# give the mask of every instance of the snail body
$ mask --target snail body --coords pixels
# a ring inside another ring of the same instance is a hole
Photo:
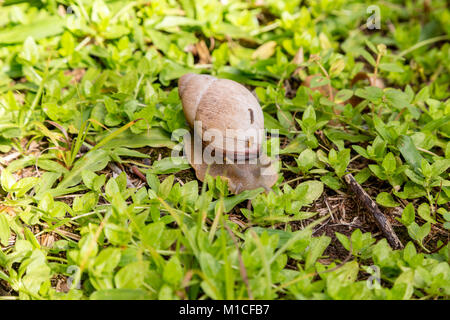
[[[278,176],[272,162],[266,155],[261,153],[264,136],[264,118],[262,110],[257,100],[249,90],[242,85],[234,81],[226,79],[219,79],[208,75],[186,74],[179,79],[179,93],[187,122],[194,131],[194,137],[185,140],[185,149],[189,161],[196,172],[198,178],[203,181],[207,171],[210,176],[221,176],[229,181],[228,186],[232,192],[237,193],[241,191],[263,187],[267,190],[276,182]],[[205,157],[205,151],[212,151],[214,162],[203,161]],[[196,139],[200,140],[203,149],[194,148]],[[201,158],[200,162],[193,160]]]

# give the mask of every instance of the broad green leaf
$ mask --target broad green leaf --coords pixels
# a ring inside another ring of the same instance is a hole
[[[448,169],[450,166],[450,159],[439,159],[441,160],[436,160],[431,166],[431,175],[432,177],[436,177],[448,170]]]
[[[180,171],[185,170],[190,168],[190,164],[186,158],[178,157],[168,157],[161,160],[157,161],[154,162],[151,167],[147,172],[149,173],[158,174],[165,174],[176,173]]]
[[[3,169],[0,173],[1,174],[0,179],[1,185],[3,189],[4,190],[8,192],[12,191],[12,189],[14,185],[16,182],[16,180],[12,174],[7,169]]]
[[[9,239],[11,234],[10,232],[10,228],[8,220],[5,215],[7,213],[3,212],[0,212],[0,242],[2,245],[6,247],[9,243]]]
[[[304,182],[298,185],[306,185],[308,186],[308,190],[304,200],[306,204],[309,204],[316,200],[322,195],[324,187],[322,182],[315,180],[310,180]]]
[[[146,130],[140,134],[134,134],[128,130],[120,134],[113,139],[108,141],[103,147],[105,149],[113,149],[118,147],[135,148],[141,148],[146,146],[158,148],[163,147],[173,148],[176,144],[176,142],[171,140],[169,135],[165,131],[160,128],[153,128]],[[104,135],[99,138],[101,139]]]
[[[326,248],[327,248],[331,241],[331,238],[326,236],[320,236],[322,237],[313,238],[310,243],[308,252],[306,256],[305,268],[308,269],[313,266],[313,265],[316,261],[323,253]]]
[[[46,258],[44,254],[41,250],[33,250],[33,251],[30,257],[22,266],[26,266],[26,274],[22,280],[24,287],[32,293],[37,294],[40,289],[42,284],[50,281],[51,271],[50,267],[46,264]]]
[[[264,190],[263,188],[257,188],[259,189],[250,190],[246,190],[238,194],[224,199],[224,212],[229,212],[237,205],[242,202],[246,200],[250,200],[254,198],[258,195],[262,193]],[[212,213],[218,201],[219,200],[212,202],[209,204],[208,213]]]
[[[415,221],[415,211],[413,203],[409,203],[404,209],[402,213],[401,221],[405,226],[409,226],[411,224]]]
[[[163,277],[164,281],[170,284],[174,285],[178,285],[182,279],[183,275],[183,270],[179,260],[176,256],[173,256],[167,263],[164,267]]]
[[[161,245],[161,238],[163,233],[165,229],[165,225],[163,222],[159,221],[160,222],[156,222],[148,224],[142,231],[142,240],[146,246],[157,249],[159,249]]]
[[[401,73],[405,71],[401,68],[401,67],[394,63],[380,63],[379,66],[380,70],[391,72],[397,72]]]
[[[61,182],[58,186],[58,189],[64,189],[75,185],[79,183],[82,179],[82,172],[86,170],[93,171],[93,172],[101,170],[105,168],[109,161],[109,155],[105,150],[99,149],[97,150],[91,151],[84,155],[83,157],[76,161],[71,171],[66,174]]]
[[[433,223],[437,223],[436,222],[431,216],[431,212],[430,207],[428,203],[423,203],[418,207],[417,211],[418,215],[427,222]]]
[[[17,197],[21,197],[25,195],[28,191],[34,187],[39,180],[39,178],[33,177],[28,177],[20,180],[14,184],[13,188],[15,191]]]
[[[376,200],[377,203],[385,207],[395,207],[399,206],[399,202],[398,204],[393,198],[392,195],[386,192],[381,192],[383,193],[378,194]]]
[[[129,230],[129,228],[115,224],[111,223],[107,223],[106,222],[104,231],[107,238],[112,244],[120,246],[121,245],[127,245],[129,242],[131,238],[131,230]]]
[[[384,169],[386,174],[390,175],[393,174],[396,168],[396,161],[394,155],[390,152],[389,152],[384,159],[382,163],[382,165]]]
[[[168,197],[173,185],[175,176],[173,175],[172,175],[168,177],[160,184],[159,189],[159,194],[162,199],[166,199]]]
[[[397,145],[398,148],[406,161],[416,172],[420,169],[421,165],[422,157],[418,151],[411,138],[411,137],[405,135],[401,135],[398,140]]]
[[[117,288],[128,289],[140,289],[143,283],[145,276],[147,272],[148,264],[140,261],[131,263],[119,270],[115,276],[114,280]]]
[[[421,226],[419,226],[416,222],[412,222],[408,227],[408,232],[410,236],[420,244],[422,245],[422,243],[424,239],[429,233],[431,229],[431,225],[429,221]]]
[[[24,42],[27,37],[31,37],[37,40],[52,36],[57,35],[63,32],[64,21],[56,15],[51,17],[50,17],[24,25],[20,24],[14,27],[8,28],[4,28],[0,33],[0,43],[7,44],[11,44],[20,43]]]
[[[353,95],[353,91],[348,89],[343,89],[338,92],[335,97],[335,103],[342,103],[346,101],[352,97]]]

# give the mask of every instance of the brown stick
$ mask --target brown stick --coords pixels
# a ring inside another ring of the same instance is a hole
[[[131,169],[136,176],[140,178],[143,182],[147,183],[146,177],[144,175],[136,166],[132,166]]]
[[[373,215],[378,226],[381,230],[389,243],[393,249],[402,249],[403,245],[400,241],[393,229],[390,223],[383,214],[380,210],[377,205],[370,197],[367,193],[355,179],[352,174],[348,174],[344,176],[345,180],[357,197],[364,205],[369,212]]]

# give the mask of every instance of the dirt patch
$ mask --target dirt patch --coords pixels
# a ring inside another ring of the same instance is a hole
[[[86,69],[81,68],[77,68],[77,69],[70,70],[66,70],[64,73],[64,75],[69,77],[71,78],[70,82],[73,86],[74,85],[80,82],[86,72]]]

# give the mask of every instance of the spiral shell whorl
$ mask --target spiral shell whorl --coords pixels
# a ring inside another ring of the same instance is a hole
[[[209,85],[217,79],[215,77],[207,75],[200,75],[189,73],[182,76],[179,80],[178,85],[179,95],[182,101],[183,106],[183,110],[186,118],[190,126],[193,128],[199,103],[202,97]],[[199,88],[203,88],[199,92]]]

